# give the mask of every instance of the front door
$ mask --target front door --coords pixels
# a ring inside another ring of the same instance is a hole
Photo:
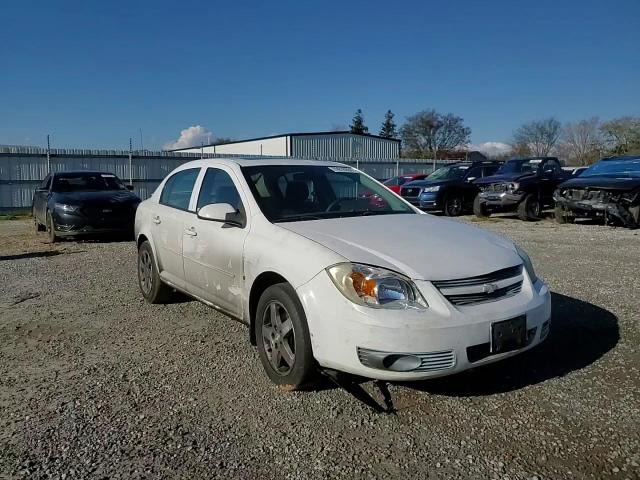
[[[242,318],[243,249],[249,226],[238,227],[220,222],[201,219],[194,215],[184,224],[183,253],[185,276],[188,290],[193,294],[211,303],[237,318]],[[228,203],[244,214],[244,208],[240,193],[236,185],[234,172],[221,167],[215,168],[207,168],[202,181],[197,200],[196,212],[205,205],[216,203]]]
[[[183,224],[190,217],[195,217],[194,213],[189,211],[190,202],[196,180],[200,171],[200,167],[178,171],[165,182],[159,203],[152,213],[151,222],[152,234],[157,252],[158,267],[162,278],[179,288],[184,288],[184,269],[182,256],[183,240]]]

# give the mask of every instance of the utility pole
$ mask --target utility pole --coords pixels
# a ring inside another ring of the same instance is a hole
[[[141,128],[139,129],[140,135],[140,143],[141,153],[144,150],[143,143],[142,129]]]
[[[51,135],[47,134],[47,173],[50,173],[51,170],[50,165],[50,136]]]
[[[132,180],[132,139],[130,136],[129,147],[129,185],[133,185]]]

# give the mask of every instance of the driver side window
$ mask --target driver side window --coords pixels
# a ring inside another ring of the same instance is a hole
[[[229,174],[223,170],[215,168],[208,168],[204,177],[199,193],[196,211],[208,204],[221,203],[227,203],[231,205],[237,210],[242,210],[242,205],[238,191]]]

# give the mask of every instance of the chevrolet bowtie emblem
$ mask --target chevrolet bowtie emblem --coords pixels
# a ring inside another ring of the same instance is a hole
[[[486,283],[488,284],[483,284],[482,289],[484,293],[490,294],[494,292],[498,289],[498,286],[494,283]]]

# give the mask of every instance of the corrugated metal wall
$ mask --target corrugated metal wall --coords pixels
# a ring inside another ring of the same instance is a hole
[[[48,173],[46,155],[42,149],[28,148],[33,153],[25,153],[25,149],[8,151],[0,146],[0,211],[6,212],[30,210],[34,191]],[[132,172],[134,191],[143,199],[148,198],[166,175],[180,164],[199,158],[199,154],[171,154],[167,152],[143,152],[142,155],[134,154],[132,161]],[[50,162],[52,171],[87,170],[100,170],[114,173],[128,184],[129,177],[129,164],[128,153],[120,151],[107,151],[85,150],[86,154],[81,154],[79,150],[70,150],[73,154],[69,154],[64,150],[55,150]],[[395,175],[413,172],[432,172],[432,161],[423,159],[406,159],[386,160],[378,158],[367,158],[357,159],[320,157],[316,156],[308,159],[329,160],[350,164],[378,179],[386,179]],[[228,158],[233,155],[204,155],[208,158]],[[241,154],[243,158],[261,158]],[[449,162],[438,161],[438,166]],[[268,157],[285,159],[289,157]]]
[[[347,134],[311,135],[291,135],[291,157],[311,157],[358,158],[372,160],[394,160],[400,157],[400,142],[382,138]]]

